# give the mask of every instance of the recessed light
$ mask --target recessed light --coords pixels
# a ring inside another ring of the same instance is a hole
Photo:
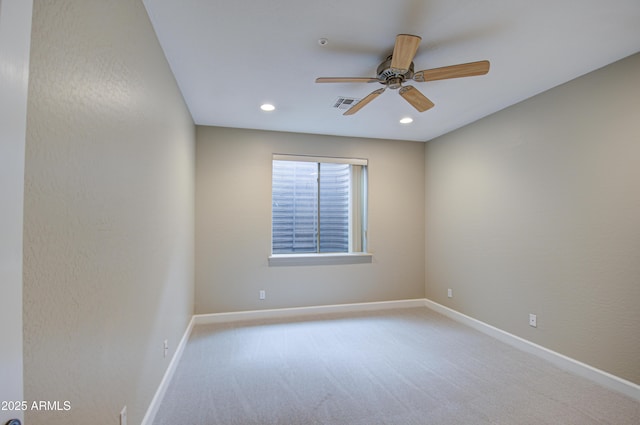
[[[410,117],[405,117],[401,119],[400,118],[400,123],[403,124],[408,124],[413,122],[413,119]]]
[[[318,44],[322,46],[326,46],[328,43],[329,42],[328,39],[324,38],[321,38],[318,40]]]
[[[265,111],[269,112],[275,110],[275,106],[271,104],[266,103],[264,104],[263,104],[259,107],[264,111]]]

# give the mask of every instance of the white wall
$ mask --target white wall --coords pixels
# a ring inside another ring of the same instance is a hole
[[[70,402],[71,411],[28,411],[25,418],[27,424],[117,424],[120,409],[127,404],[129,424],[139,425],[193,312],[193,217],[195,128],[140,0],[58,0],[35,2],[28,107],[25,182],[24,233],[24,329],[25,399]],[[169,339],[169,357],[163,358],[163,340]]]
[[[418,298],[424,297],[424,143],[376,140],[209,127],[198,126],[197,130],[196,181],[196,313],[206,313]],[[369,159],[369,251],[373,253],[372,264],[269,267],[267,259],[271,252],[271,162],[273,153],[283,153],[364,158]],[[260,289],[266,290],[266,300],[260,302],[258,295]]]
[[[23,237],[22,232],[23,214],[24,164],[30,37],[32,1],[18,0],[1,0],[0,5],[0,267],[0,362],[0,402],[23,400],[22,319],[22,259]],[[0,424],[14,418],[22,419],[24,414],[20,411],[0,410]]]
[[[640,383],[640,150],[640,53],[544,93],[428,143],[426,147],[426,294],[428,298],[546,347],[636,383]],[[528,313],[537,314],[538,328],[528,327]],[[453,288],[455,298],[447,299],[447,288]]]

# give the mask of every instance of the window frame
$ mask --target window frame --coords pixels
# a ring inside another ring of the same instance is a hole
[[[273,161],[295,161],[319,163],[334,163],[354,165],[360,166],[361,174],[357,179],[350,178],[351,190],[356,191],[360,195],[350,197],[350,208],[357,208],[359,214],[349,213],[349,251],[325,253],[321,252],[307,253],[273,253],[273,204],[271,208],[270,223],[271,227],[270,252],[268,259],[269,266],[321,265],[353,264],[372,263],[372,254],[367,251],[368,221],[368,160],[360,158],[328,157],[323,156],[280,154],[272,154],[271,176],[272,186],[271,200],[273,200]],[[357,238],[353,237],[353,226],[358,226]],[[353,239],[358,239],[354,244]]]

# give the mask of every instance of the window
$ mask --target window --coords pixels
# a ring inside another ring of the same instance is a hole
[[[281,155],[274,155],[272,166],[272,254],[271,259],[285,256],[289,258],[302,254],[306,259],[315,254],[331,254],[343,256],[366,252],[367,161],[362,159],[353,159]]]

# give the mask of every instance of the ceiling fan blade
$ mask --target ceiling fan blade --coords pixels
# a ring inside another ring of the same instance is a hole
[[[362,78],[358,77],[350,78],[352,77],[320,77],[315,80],[316,83],[364,83],[381,82],[377,78],[373,78],[363,77]]]
[[[404,86],[399,89],[399,94],[417,110],[420,112],[423,112],[433,107],[434,103],[432,102],[417,89],[412,86]]]
[[[419,36],[404,34],[399,34],[396,38],[390,68],[397,73],[403,74],[408,71],[419,46],[421,39]]]
[[[344,115],[353,115],[385,91],[385,87],[380,89],[376,90],[371,93],[362,99],[343,114]]]
[[[482,61],[461,64],[419,71],[414,73],[413,80],[419,82],[423,82],[447,79],[464,77],[484,75],[488,73],[490,66],[490,62],[486,60]]]

